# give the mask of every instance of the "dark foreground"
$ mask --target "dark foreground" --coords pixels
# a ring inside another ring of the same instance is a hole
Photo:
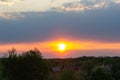
[[[120,57],[85,57],[85,56],[77,58],[58,59],[44,59],[41,55],[41,54],[37,49],[28,51],[23,53],[19,55],[17,53],[14,49],[10,51],[9,50],[9,55],[4,57],[0,59],[0,80],[120,80]]]

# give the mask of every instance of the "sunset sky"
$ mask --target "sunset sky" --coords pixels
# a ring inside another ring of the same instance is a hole
[[[13,48],[14,48],[18,50],[18,52],[25,51],[32,49],[37,48],[41,51],[43,56],[46,58],[70,57],[89,56],[120,56],[120,0],[0,0],[0,55],[4,55],[7,51]],[[58,47],[60,43],[65,44],[66,49],[64,51],[60,51]]]

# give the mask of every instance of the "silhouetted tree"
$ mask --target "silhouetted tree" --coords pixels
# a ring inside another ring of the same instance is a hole
[[[120,78],[120,58],[116,60],[112,63],[112,69],[113,77],[115,80],[119,80]]]
[[[46,80],[48,73],[50,69],[49,66],[49,62],[45,61],[47,60],[42,59],[41,52],[40,54],[39,50],[35,49],[36,50],[32,50],[22,53],[24,54],[18,55],[17,55],[15,50],[9,51],[9,55],[8,57],[3,59],[2,61],[3,67],[4,65],[4,71],[3,69],[4,73],[2,74],[5,74],[3,75],[9,79],[7,80]]]

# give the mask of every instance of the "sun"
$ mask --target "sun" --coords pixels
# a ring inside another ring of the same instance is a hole
[[[66,49],[66,44],[62,43],[58,44],[58,49],[61,51],[65,51]]]

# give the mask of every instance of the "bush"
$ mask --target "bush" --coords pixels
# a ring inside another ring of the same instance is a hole
[[[107,71],[106,72],[103,68],[99,67],[95,69],[92,73],[90,80],[112,80],[111,75],[111,73]]]
[[[2,62],[4,68],[3,71],[4,76],[8,78],[8,80],[45,80],[47,77],[48,73],[50,69],[48,65],[48,62],[46,60],[42,59],[41,53],[36,49],[35,50],[31,50],[24,53],[20,55],[16,55],[18,54],[14,51],[13,50],[9,52],[9,56],[8,57],[3,59]]]
[[[74,72],[70,70],[65,70],[61,72],[59,78],[59,80],[77,80],[77,79]]]

